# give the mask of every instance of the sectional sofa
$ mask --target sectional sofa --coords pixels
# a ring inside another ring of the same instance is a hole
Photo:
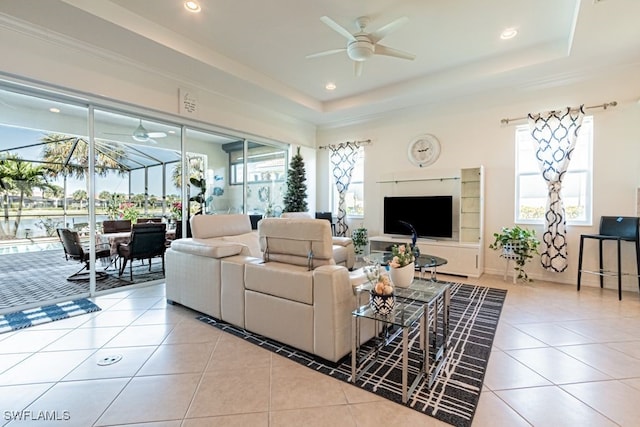
[[[178,303],[216,318],[313,354],[329,361],[336,362],[349,353],[351,348],[351,313],[357,302],[353,287],[364,280],[361,274],[350,270],[348,253],[353,253],[352,243],[347,239],[333,241],[329,221],[303,218],[268,218],[261,220],[257,231],[252,231],[248,215],[198,215],[191,218],[192,238],[174,240],[166,254],[166,295],[169,302]],[[364,324],[362,342],[373,336],[373,324]]]

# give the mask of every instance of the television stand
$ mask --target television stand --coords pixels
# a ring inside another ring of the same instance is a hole
[[[438,273],[472,277],[476,278],[481,276],[480,263],[480,252],[481,248],[479,243],[467,243],[455,241],[438,240],[418,238],[417,245],[421,253],[432,255],[442,258],[447,259],[449,262],[438,269]],[[411,236],[403,236],[401,237],[395,236],[382,235],[370,237],[370,249],[373,251],[383,251],[389,246],[396,244],[407,244],[411,242]]]

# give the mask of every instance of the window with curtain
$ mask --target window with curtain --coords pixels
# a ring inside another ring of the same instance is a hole
[[[593,138],[593,116],[587,116],[583,120],[574,151],[562,187],[562,197],[567,219],[567,224],[580,225],[592,225],[592,168]],[[516,127],[516,191],[515,222],[526,224],[543,224],[548,194],[547,185],[542,177],[535,153],[534,144],[527,124]]]
[[[348,189],[345,195],[347,216],[352,217],[364,216],[364,147],[360,146],[358,150],[356,163],[352,172],[352,179]],[[333,177],[331,175],[330,182],[330,188],[332,188],[332,210],[336,211],[338,206],[339,196]]]

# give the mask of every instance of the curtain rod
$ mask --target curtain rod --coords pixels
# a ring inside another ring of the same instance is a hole
[[[320,146],[317,148],[321,149],[325,149],[334,147],[345,146],[349,144],[367,145],[371,145],[372,141],[369,139],[365,140],[357,141],[349,141],[335,145],[330,145]]]
[[[592,106],[584,107],[584,109],[590,109],[601,108],[605,110],[610,107],[614,107],[618,105],[616,101],[612,101],[612,102]],[[510,123],[510,122],[523,120],[528,119],[528,115],[523,117],[513,118],[504,118],[500,120],[501,124],[506,125]],[[556,110],[551,110],[552,113],[558,111]],[[577,111],[577,109],[573,109],[570,111]]]

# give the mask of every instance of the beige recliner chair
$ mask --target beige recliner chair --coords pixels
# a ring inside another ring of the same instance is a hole
[[[334,254],[334,258],[337,264],[344,265],[349,269],[353,269],[355,262],[355,250],[352,239],[348,237],[335,237],[331,232]],[[289,219],[293,218],[302,219],[312,219],[315,217],[308,212],[283,212],[280,218]],[[324,220],[326,222],[331,226],[331,225],[328,221]]]
[[[351,352],[351,313],[357,304],[348,269],[337,265],[335,260],[330,225],[327,221],[311,219],[266,218],[260,222],[258,230],[264,263],[245,264],[245,328],[334,362]],[[373,325],[364,333],[363,340],[372,337]]]

